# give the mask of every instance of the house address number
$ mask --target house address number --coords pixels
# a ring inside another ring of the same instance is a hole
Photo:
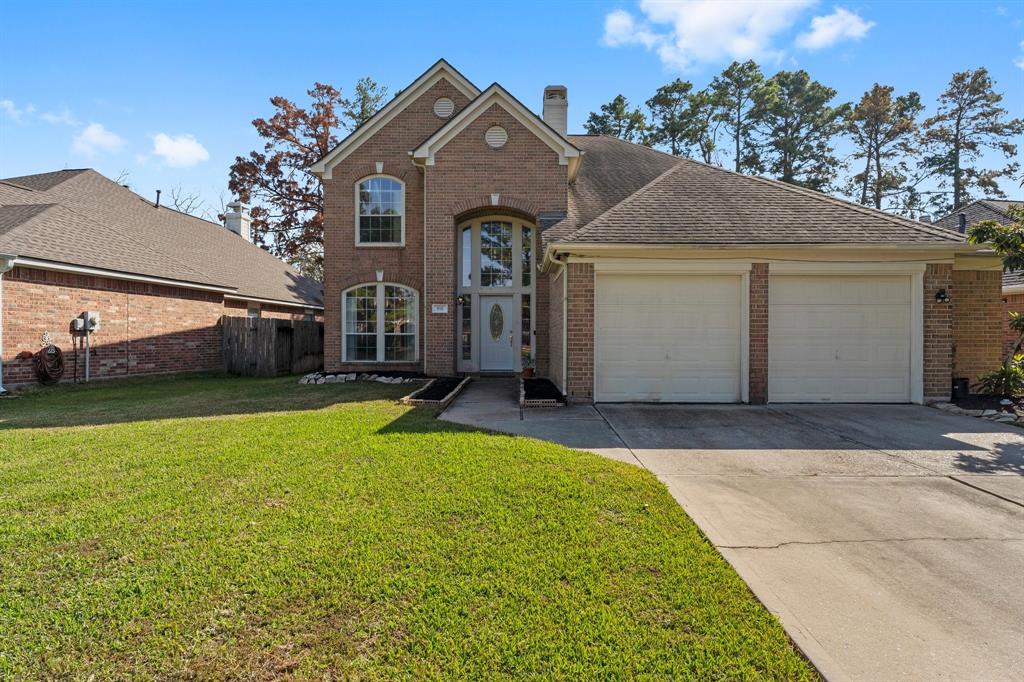
[[[431,312],[435,314],[446,314],[449,312],[449,308],[448,304],[438,303],[434,303],[431,307]]]

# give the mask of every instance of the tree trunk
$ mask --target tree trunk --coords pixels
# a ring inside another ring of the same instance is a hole
[[[876,165],[875,177],[874,208],[881,210],[882,206],[882,168],[880,158],[880,150],[876,148],[875,153],[875,167]]]
[[[869,174],[872,158],[870,148],[866,152],[866,162],[862,184],[862,190],[860,202],[863,205],[868,205],[868,199]]]
[[[741,146],[740,142],[742,119],[740,106],[738,105],[736,110],[735,131],[735,170],[738,174],[741,170],[740,158],[741,150]]]

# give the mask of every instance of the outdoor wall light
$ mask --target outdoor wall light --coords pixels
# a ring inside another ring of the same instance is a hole
[[[457,298],[457,304],[461,306],[465,305],[466,301],[465,296],[460,294]]]
[[[935,301],[938,303],[946,303],[950,302],[950,297],[945,289],[940,289],[935,295]]]

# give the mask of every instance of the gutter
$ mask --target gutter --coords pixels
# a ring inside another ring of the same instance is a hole
[[[112,270],[73,265],[56,262],[24,257],[13,257],[14,265],[37,269],[105,277],[113,279],[151,283],[180,288],[192,289],[229,294],[236,293],[238,288],[215,285],[208,285],[180,280],[135,274]]]
[[[3,301],[2,292],[3,283],[2,279],[4,274],[13,268],[17,259],[15,255],[0,254],[0,396],[4,396],[7,392],[3,385]]]
[[[324,306],[315,304],[304,303],[288,302],[272,299],[233,294],[225,294],[224,299],[229,300],[248,301],[268,304],[307,309],[324,310]]]

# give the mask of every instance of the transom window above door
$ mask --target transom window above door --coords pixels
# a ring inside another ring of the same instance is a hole
[[[461,226],[459,255],[460,265],[460,286],[461,290],[478,289],[512,289],[529,288],[532,282],[533,256],[533,227],[520,221],[503,218],[484,218]]]
[[[356,245],[373,246],[400,246],[404,244],[404,184],[395,178],[384,176],[373,176],[362,180],[356,184]]]

